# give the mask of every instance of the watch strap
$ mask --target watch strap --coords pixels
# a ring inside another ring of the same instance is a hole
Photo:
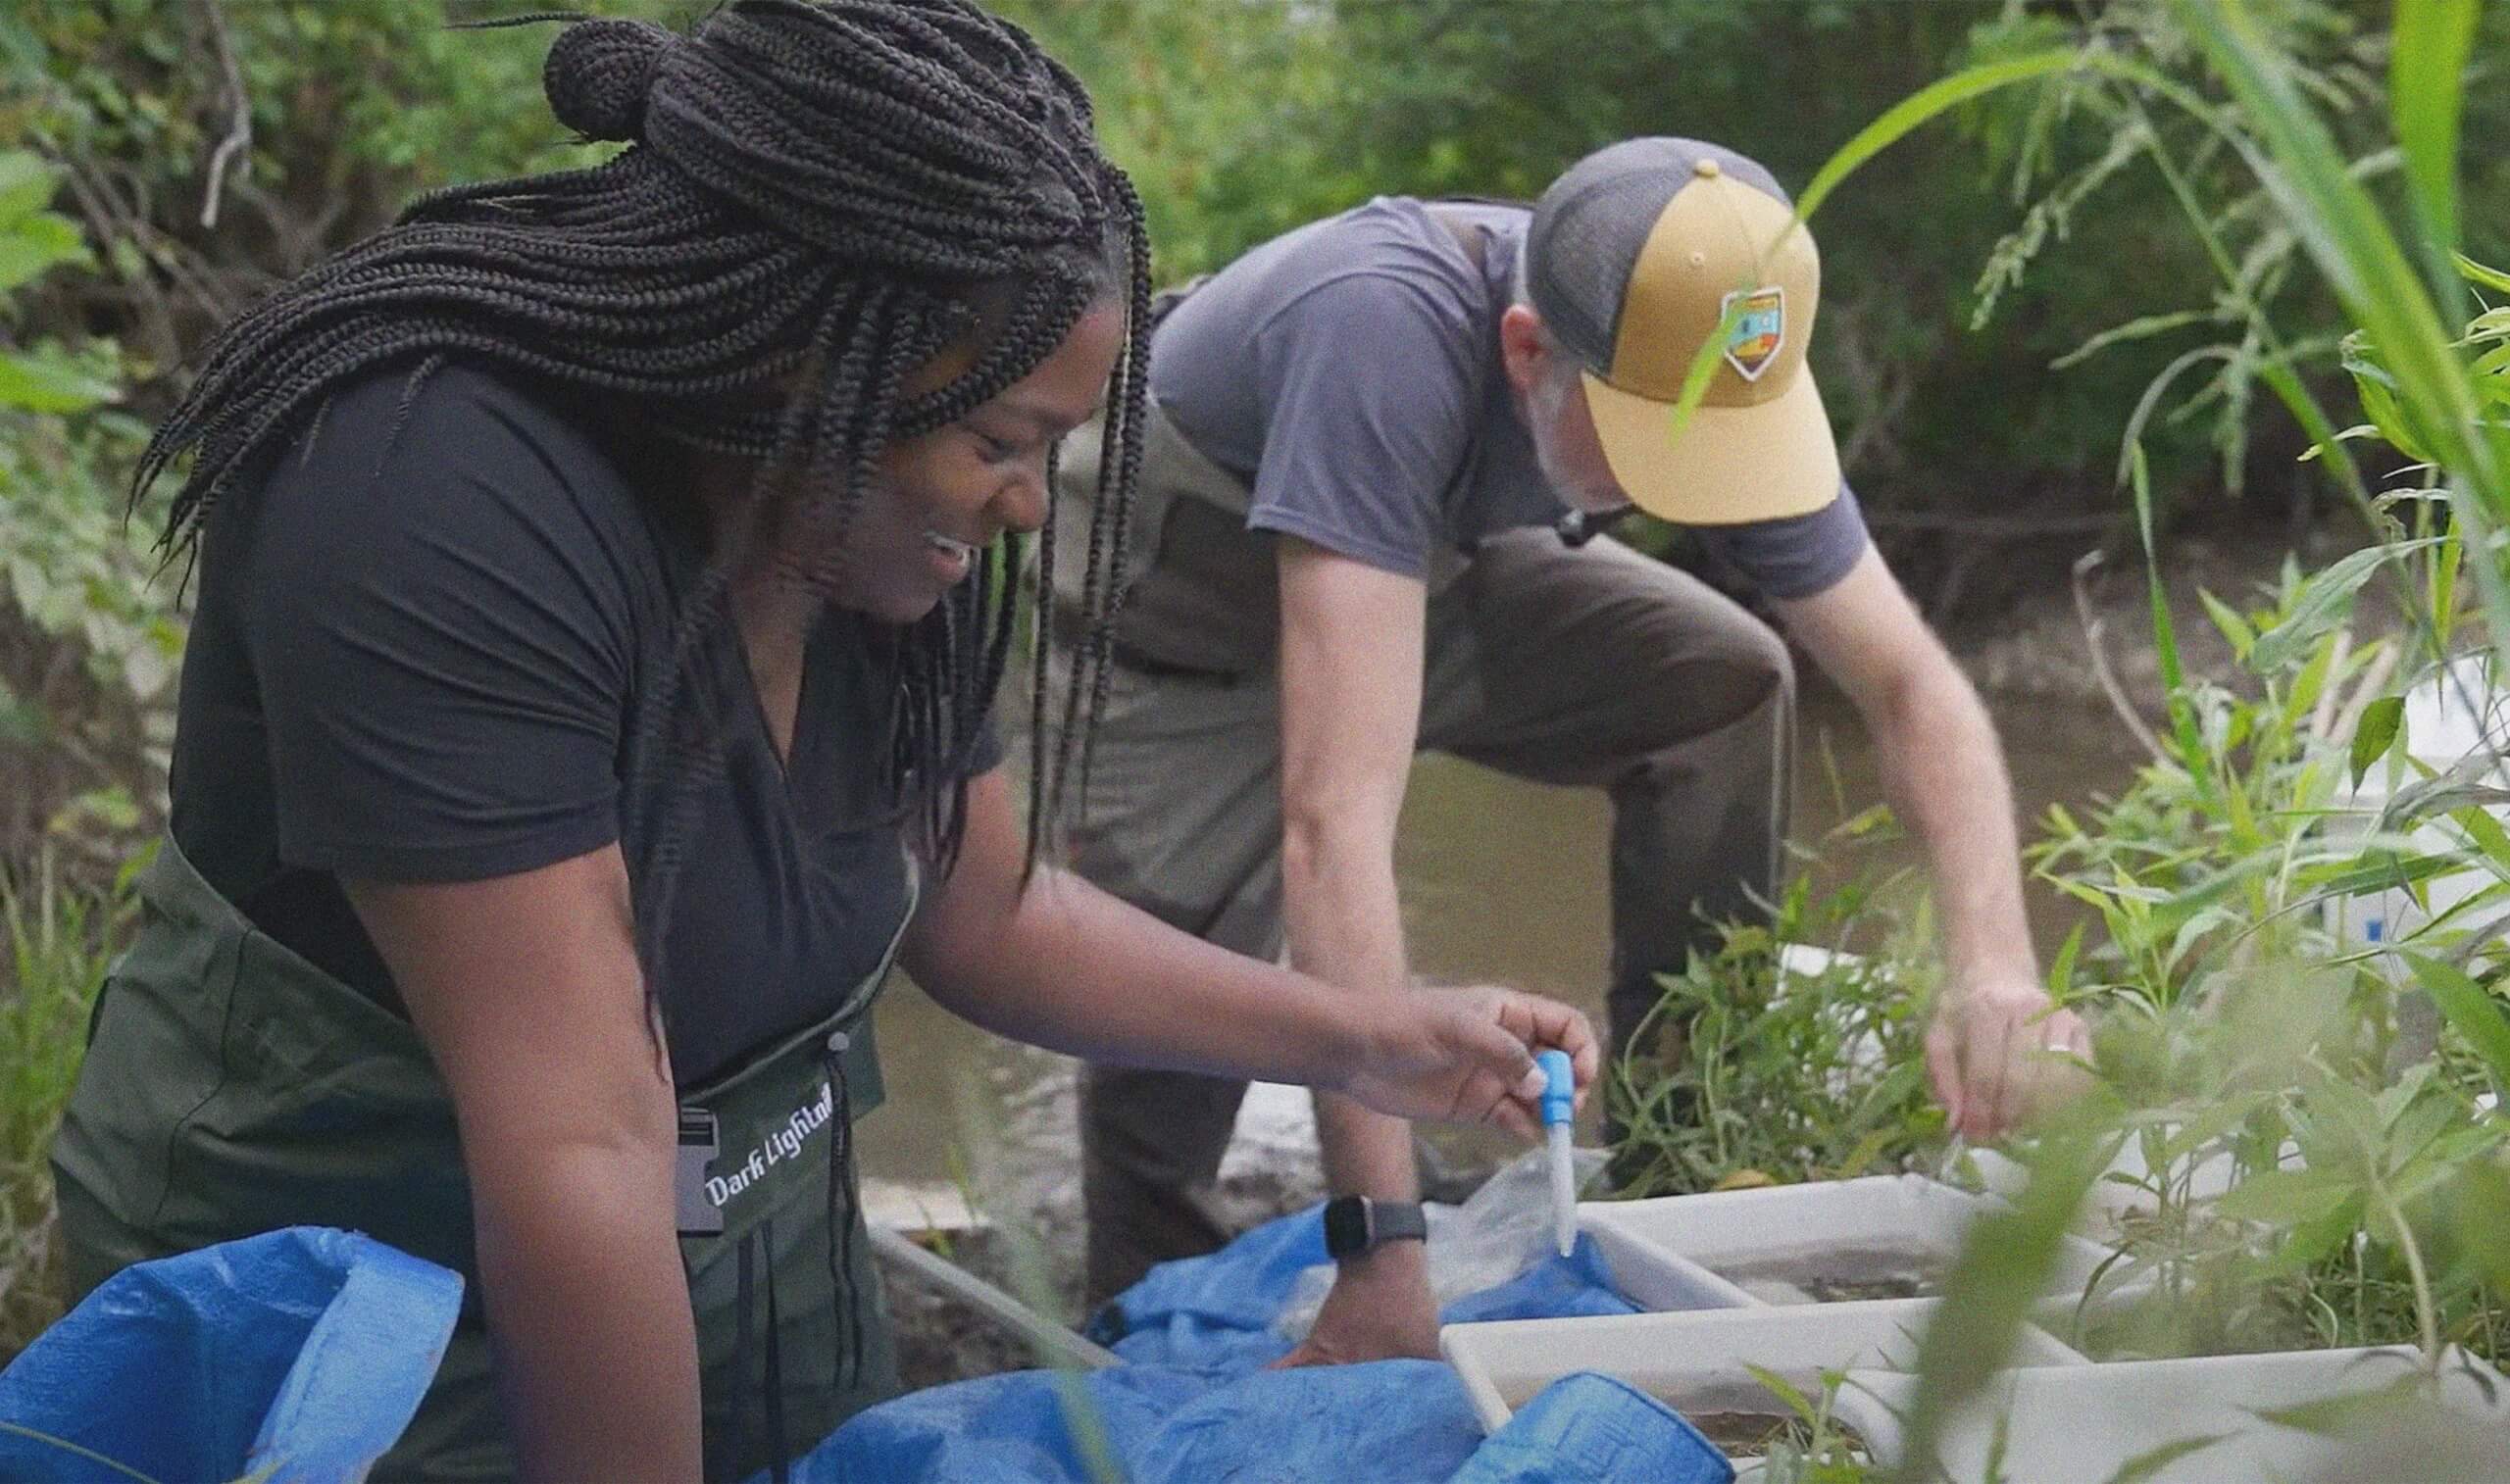
[[[1418,1203],[1381,1201],[1360,1196],[1342,1196],[1328,1202],[1324,1214],[1327,1254],[1336,1261],[1364,1254],[1391,1240],[1426,1240],[1428,1229],[1425,1209]]]
[[[1416,1202],[1382,1202],[1371,1201],[1371,1247],[1396,1240],[1427,1240],[1428,1228],[1424,1205]]]

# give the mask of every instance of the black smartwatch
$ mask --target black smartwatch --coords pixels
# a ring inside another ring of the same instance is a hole
[[[1354,1194],[1330,1200],[1323,1211],[1327,1255],[1336,1261],[1364,1254],[1386,1242],[1397,1240],[1426,1240],[1428,1229],[1424,1207],[1417,1203],[1380,1201]]]

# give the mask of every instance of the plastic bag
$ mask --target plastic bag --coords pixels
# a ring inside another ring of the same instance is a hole
[[[1435,1304],[1442,1311],[1460,1299],[1505,1284],[1553,1252],[1554,1230],[1546,1151],[1537,1147],[1501,1167],[1460,1206],[1428,1205],[1427,1272]],[[1276,1322],[1277,1331],[1296,1341],[1310,1330],[1334,1278],[1335,1267],[1328,1261],[1301,1271]],[[1578,1150],[1573,1161],[1576,1182],[1581,1191],[1600,1175],[1609,1157],[1600,1150]]]

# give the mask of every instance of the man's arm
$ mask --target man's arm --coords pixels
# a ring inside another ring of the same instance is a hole
[[[1422,582],[1362,564],[1292,536],[1280,537],[1283,915],[1292,965],[1352,994],[1392,994],[1409,986],[1393,865],[1394,836],[1419,730],[1428,595]],[[1343,1261],[1328,1303],[1292,1363],[1434,1355],[1435,1311],[1427,1282],[1425,1245],[1403,1240]],[[1409,1127],[1334,1097],[1319,1095],[1317,1121],[1330,1192],[1400,1201],[1419,1199]]]
[[[2028,1115],[2060,1065],[2047,1049],[2087,1057],[2087,1032],[2072,1013],[2050,1009],[2027,926],[2010,783],[1994,729],[1974,688],[1919,616],[1876,551],[1870,547],[1844,577],[1822,593],[1777,605],[1787,629],[1851,698],[1876,744],[1887,793],[1926,850],[1939,905],[1950,978],[1927,1039],[1930,1072],[1955,1131],[1974,1138],[1993,1137]]]

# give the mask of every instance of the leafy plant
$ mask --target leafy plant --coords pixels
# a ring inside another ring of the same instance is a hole
[[[126,854],[134,835],[154,819],[172,723],[172,683],[181,647],[181,628],[148,585],[153,564],[133,545],[121,515],[121,478],[143,436],[137,424],[106,405],[118,395],[119,359],[111,342],[89,341],[75,350],[43,340],[21,348],[0,342],[0,753],[23,783],[0,808],[0,861],[28,859],[41,838],[67,839],[100,872]],[[57,173],[25,151],[0,151],[0,305],[8,304],[52,272],[91,263],[73,223],[46,207],[58,185]]]
[[[1769,925],[1727,925],[1717,950],[1659,979],[1665,995],[1632,1033],[1632,1054],[1613,1068],[1609,1095],[1628,1131],[1616,1153],[1615,1176],[1623,1194],[1634,1197],[1900,1170],[1942,1143],[1944,1122],[1926,1086],[1922,1049],[1927,973],[1916,948],[1928,925],[1889,905],[1900,877],[1869,870],[1819,893],[1808,876],[1791,883]],[[1838,827],[1818,849],[1835,864],[1882,831],[1888,816],[1879,809]]]
[[[1819,1396],[1809,1396],[1782,1377],[1757,1366],[1746,1366],[1752,1377],[1786,1407],[1795,1420],[1784,1436],[1770,1443],[1759,1478],[1760,1484],[1862,1484],[1879,1475],[1865,1442],[1842,1424],[1835,1413],[1837,1399],[1847,1380],[1843,1371],[1824,1371]]]
[[[1988,1382],[1980,1357],[2000,1354],[2082,1204],[2131,1138],[2150,1168],[2155,1242],[2122,1261],[2150,1269],[2166,1304],[2226,1273],[2223,1292],[2293,1296],[2293,1313],[2323,1341],[2389,1339],[2401,1313],[2430,1375],[2444,1365],[2452,1337],[2489,1346],[2504,1240],[2463,1212],[2503,1213],[2502,1134],[2444,1057],[2388,1079],[2400,1002],[2381,947],[2343,942],[2325,915],[2361,891],[2418,889],[2443,872],[2489,868],[2499,828],[2479,809],[2491,757],[2394,801],[2362,830],[2332,829],[2339,782],[2395,754],[2401,713],[2374,662],[2355,656],[2336,623],[2375,574],[2421,565],[2408,671],[2445,657],[2461,622],[2455,586],[2461,561],[2473,573],[2486,641],[2510,642],[2510,573],[2491,535],[2510,515],[2510,421],[2495,410],[2490,321],[2457,333],[2442,311],[2461,295],[2455,149],[2478,8],[2455,0],[2400,4],[2384,91],[2418,231],[2401,238],[2322,115],[2339,104],[2284,41],[2301,6],[2170,0],[2164,7],[2115,7],[2149,23],[2131,47],[2096,27],[2083,43],[1988,63],[1929,87],[1850,140],[1803,195],[1807,216],[1842,177],[1928,119],[1998,88],[2054,77],[2041,100],[2095,94],[2140,124],[2160,111],[2201,125],[2201,147],[2252,173],[2278,258],[2312,266],[2358,330],[2350,360],[2375,426],[2389,423],[2427,474],[2407,521],[2378,523],[2388,507],[2365,498],[2377,545],[2319,575],[2287,578],[2262,616],[2208,602],[2254,685],[2206,687],[2184,674],[2159,572],[2143,428],[2160,395],[2195,353],[2165,371],[2128,424],[2122,470],[2143,530],[2171,728],[2154,766],[2087,829],[2062,815],[2041,869],[2099,911],[2107,935],[2084,957],[2112,1013],[2101,1038],[2102,1090],[2040,1139],[2013,1207],[1977,1224],[1926,1341],[1900,1478],[1929,1477],[1943,1422]],[[2355,494],[2359,475],[2218,231],[2175,153],[2150,149],[2218,270],[2242,340],[2230,354],[2272,389]],[[2434,974],[2432,953],[2409,961],[2484,1062],[2510,1045],[2510,1027],[2480,981]],[[2487,938],[2442,917],[2416,927],[2414,948],[2481,956]],[[2229,1162],[2231,1190],[2200,1209],[2193,1174],[2211,1159]],[[2056,977],[2071,992],[2077,957],[2070,944]],[[2399,1271],[2408,1298],[2385,1306]]]

